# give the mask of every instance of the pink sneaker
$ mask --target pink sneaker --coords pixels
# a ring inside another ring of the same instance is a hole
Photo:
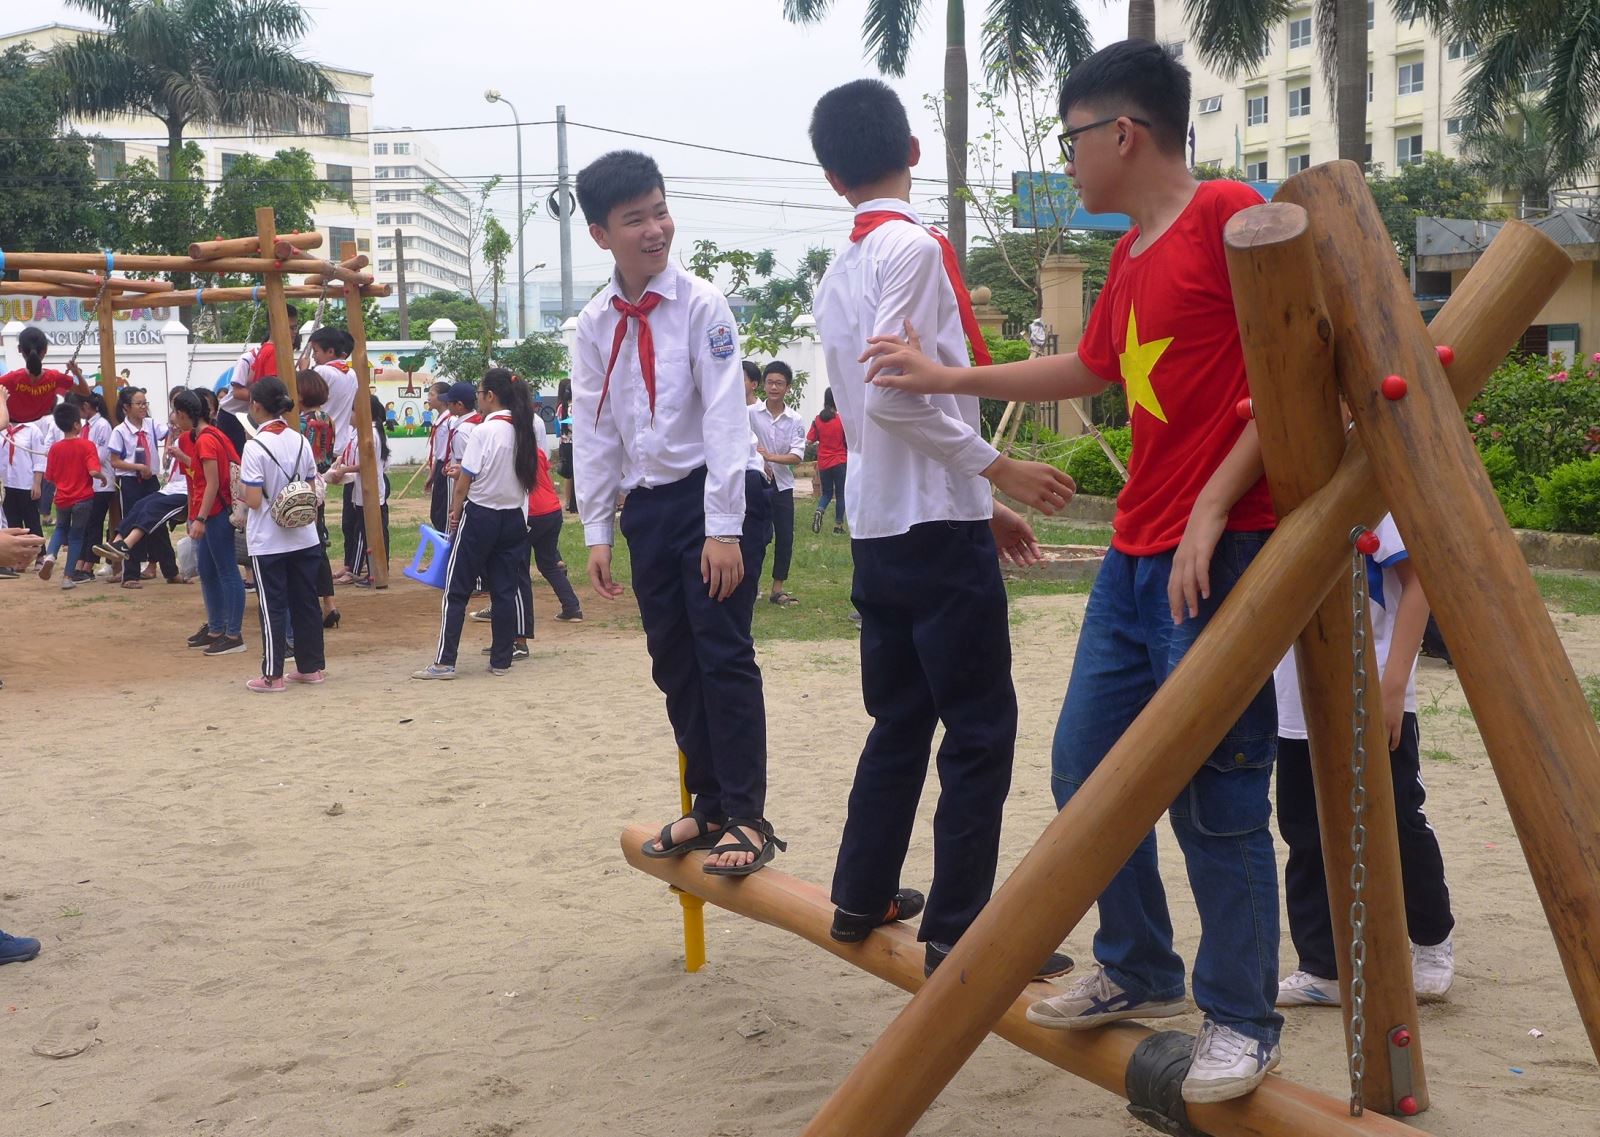
[[[286,689],[284,679],[259,676],[249,680],[245,684],[248,690],[254,693],[273,693],[282,692]]]
[[[288,682],[312,685],[324,683],[326,677],[326,672],[322,670],[309,673],[305,673],[296,670],[286,673],[284,679]]]

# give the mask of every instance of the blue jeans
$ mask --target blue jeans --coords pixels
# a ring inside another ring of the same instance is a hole
[[[1277,991],[1279,928],[1276,867],[1271,832],[1269,791],[1276,748],[1276,706],[1271,678],[1168,811],[1186,865],[1202,928],[1193,981],[1195,1003],[1211,1018],[1261,1042],[1276,1043],[1283,1019],[1273,1008]],[[1268,533],[1226,533],[1220,539],[1210,565],[1211,599],[1202,602],[1200,615],[1174,626],[1166,595],[1173,553],[1137,557],[1110,550],[1093,586],[1053,747],[1052,786],[1058,806],[1064,805],[1087,779],[1172,672],[1264,544]],[[1173,950],[1171,921],[1158,868],[1155,834],[1149,833],[1099,898],[1094,954],[1116,984],[1141,998],[1166,1001],[1183,996],[1185,964]]]
[[[47,556],[55,557],[65,543],[69,558],[63,566],[63,575],[75,576],[79,562],[85,558],[89,520],[93,510],[93,499],[86,499],[68,507],[57,508],[57,523],[47,547]]]
[[[843,525],[845,521],[845,512],[844,497],[848,463],[841,464],[819,471],[819,478],[821,485],[821,495],[816,506],[816,513],[821,514],[825,513],[831,500],[835,507],[835,525]]]
[[[245,596],[245,591],[235,555],[235,532],[225,510],[209,519],[197,547],[198,570],[208,629],[214,634],[225,634],[231,637],[241,637]]]

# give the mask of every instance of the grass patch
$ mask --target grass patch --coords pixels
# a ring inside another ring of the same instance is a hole
[[[1573,614],[1587,616],[1600,615],[1600,577],[1590,574],[1557,572],[1549,570],[1537,570],[1533,575],[1541,594],[1547,605],[1556,607]]]
[[[834,536],[828,524],[820,535],[809,532],[810,499],[802,499],[798,506],[795,545],[787,589],[802,600],[798,606],[783,608],[769,603],[772,557],[770,545],[752,624],[756,641],[780,640],[813,641],[855,637],[850,596],[853,567],[848,536]],[[641,630],[637,607],[630,595],[610,604],[595,595],[586,582],[587,551],[576,515],[566,514],[559,544],[587,621],[623,630]],[[418,542],[418,525],[427,519],[428,502],[419,476],[408,495],[402,492],[410,471],[401,468],[392,479],[394,493],[390,500],[391,574],[396,577],[414,555]],[[1107,544],[1111,527],[1043,522],[1035,526],[1040,542],[1048,544]],[[1017,580],[1006,583],[1010,599],[1088,592],[1088,581]],[[339,528],[341,507],[336,498],[329,504],[328,521],[332,543],[328,552],[336,567],[342,564],[343,542]],[[631,565],[627,545],[618,532],[612,560],[613,578],[624,584],[631,583]],[[535,571],[533,589],[546,593],[535,602],[541,612],[551,604],[548,586]]]
[[[1582,678],[1581,685],[1586,701],[1593,717],[1600,722],[1600,676],[1594,675],[1587,675]]]
[[[1450,751],[1438,749],[1426,749],[1421,751],[1421,757],[1431,761],[1449,763],[1458,761],[1457,757]]]

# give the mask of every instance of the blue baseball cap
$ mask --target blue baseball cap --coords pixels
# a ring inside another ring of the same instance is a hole
[[[459,402],[466,406],[475,406],[476,400],[476,389],[473,384],[466,382],[458,382],[451,385],[445,396],[447,402]]]

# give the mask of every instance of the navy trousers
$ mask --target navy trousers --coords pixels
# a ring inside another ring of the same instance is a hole
[[[263,638],[262,675],[271,678],[283,677],[289,629],[293,631],[293,652],[298,670],[305,675],[325,668],[323,624],[318,593],[318,576],[327,559],[319,545],[291,552],[252,555],[251,564],[256,583]]]
[[[833,879],[832,900],[842,909],[861,914],[883,911],[898,888],[929,763],[931,741],[938,722],[946,728],[936,759],[941,789],[933,823],[934,873],[918,938],[952,944],[960,937],[989,899],[996,873],[1003,807],[1011,781],[1017,721],[1006,598],[992,533],[986,521],[923,523],[896,537],[851,540],[854,565],[852,599],[861,616],[860,650],[864,704],[874,722],[859,760]]]
[[[470,501],[464,505],[463,516],[451,548],[441,614],[441,630],[435,661],[440,666],[455,667],[467,606],[479,578],[485,579],[492,599],[490,667],[503,668],[511,667],[513,642],[524,623],[519,577],[526,578],[526,514],[522,508],[491,509]]]
[[[767,746],[764,694],[751,633],[753,609],[771,529],[769,502],[760,474],[746,472],[746,510],[740,545],[744,561],[744,578],[731,596],[720,602],[710,598],[699,567],[705,536],[703,493],[706,472],[703,467],[673,484],[630,491],[623,507],[620,525],[631,554],[633,585],[646,635],[654,681],[666,697],[667,713],[686,763],[686,783],[697,811],[713,821],[764,818]]]
[[[454,480],[446,477],[443,473],[446,462],[442,459],[437,459],[434,464],[430,503],[430,526],[440,533],[446,533],[448,529],[448,510],[450,493]]]

